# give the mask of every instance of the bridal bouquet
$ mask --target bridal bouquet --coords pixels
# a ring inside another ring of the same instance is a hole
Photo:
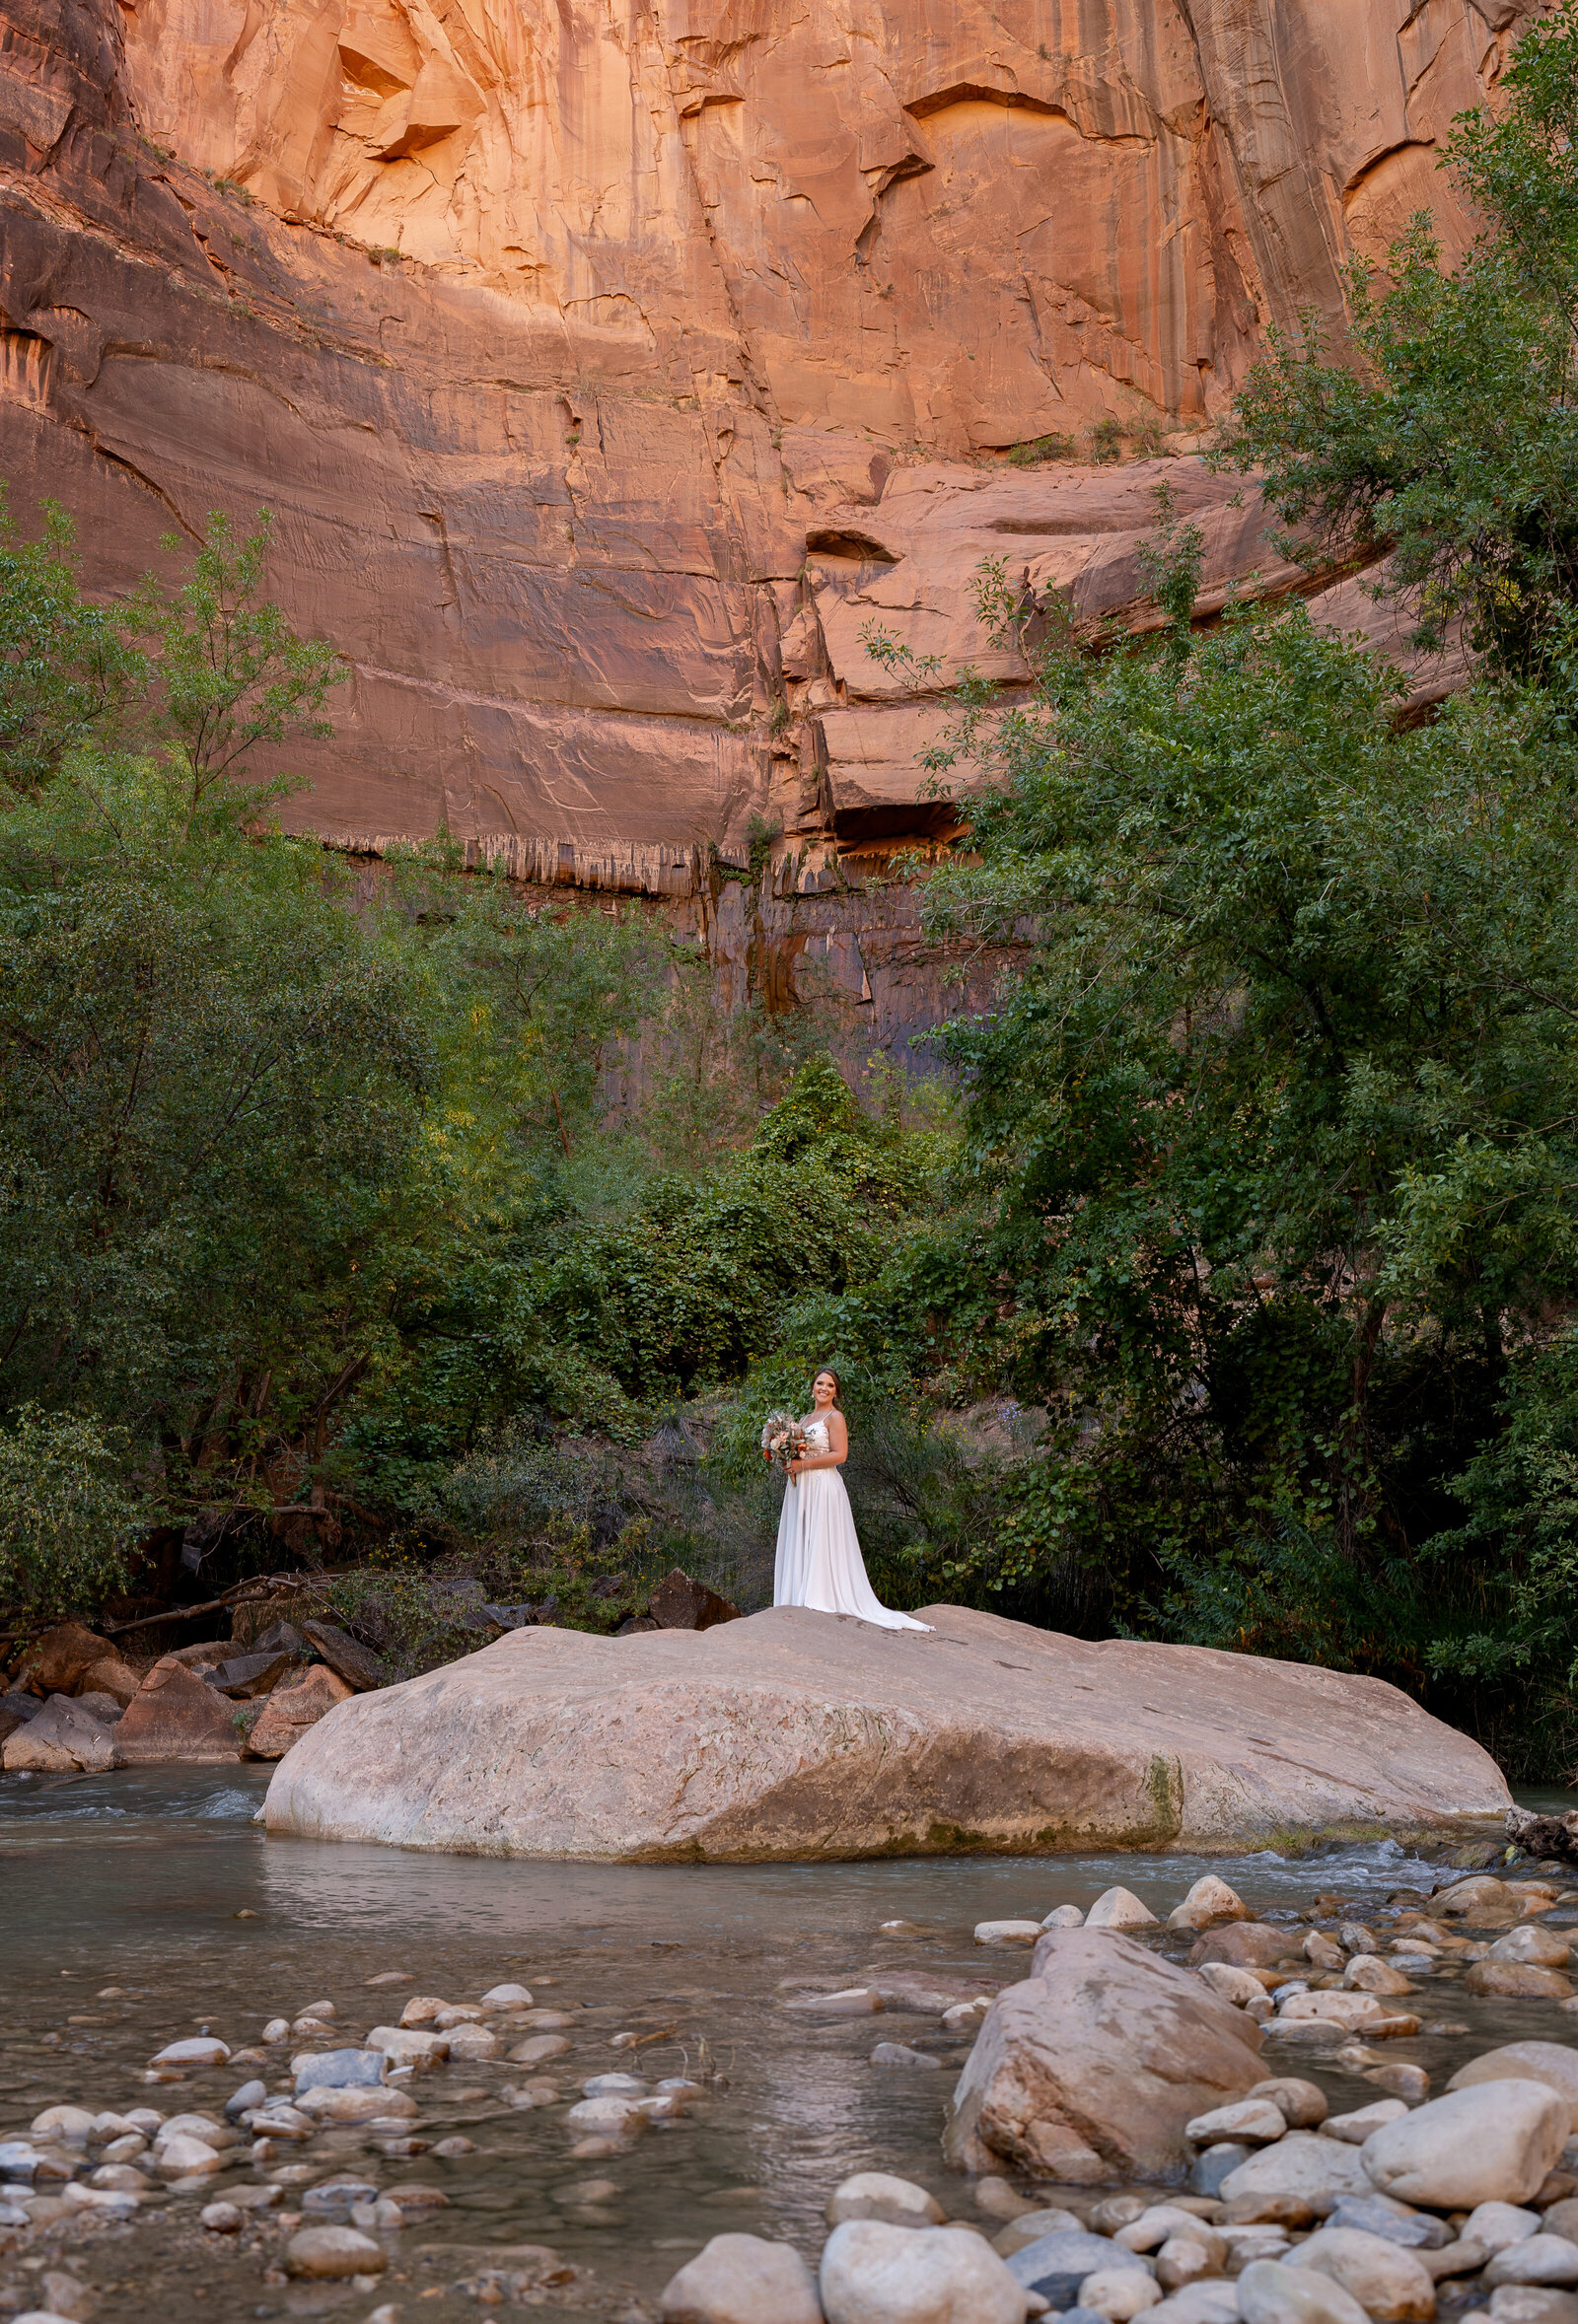
[[[792,1461],[806,1456],[809,1448],[805,1431],[791,1415],[782,1411],[774,1411],[768,1415],[761,1434],[761,1448],[773,1463],[787,1469]]]

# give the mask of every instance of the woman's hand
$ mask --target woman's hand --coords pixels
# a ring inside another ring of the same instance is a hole
[[[790,1461],[787,1465],[787,1474],[792,1478],[796,1478],[809,1464],[805,1458],[797,1458]]]

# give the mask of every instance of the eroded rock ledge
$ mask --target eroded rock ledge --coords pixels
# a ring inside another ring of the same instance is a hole
[[[270,1786],[264,1814],[270,1832],[468,1853],[624,1862],[811,1860],[983,1851],[1049,1854],[1104,1846],[1185,1851],[1249,1849],[1333,1834],[1415,1834],[1505,1812],[1509,1796],[1496,1764],[1474,1743],[1377,1679],[1193,1648],[1069,1639],[976,1611],[930,1607],[931,1636],[884,1632],[848,1618],[781,1607],[703,1633],[658,1633],[609,1640],[550,1629],[522,1630],[440,1671],[337,1706],[287,1754]]]

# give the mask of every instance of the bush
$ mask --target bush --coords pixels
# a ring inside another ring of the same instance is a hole
[[[0,1437],[0,1602],[39,1623],[93,1612],[105,1597],[124,1586],[127,1550],[153,1514],[123,1481],[124,1447],[109,1441],[91,1418],[71,1413],[45,1413],[33,1403],[14,1411]]]

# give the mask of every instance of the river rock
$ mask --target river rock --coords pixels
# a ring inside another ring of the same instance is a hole
[[[215,2066],[225,2064],[232,2055],[228,2046],[217,2037],[204,2034],[179,2039],[167,2045],[150,2062],[152,2066]]]
[[[1372,2134],[1388,2123],[1400,2119],[1409,2110],[1404,2102],[1395,2098],[1387,2098],[1348,2113],[1328,2117],[1322,2127],[1323,2135],[1336,2138],[1350,2145],[1362,2146]]]
[[[673,2277],[659,2299],[662,2324],[822,2324],[822,2312],[813,2277],[799,2253],[790,2245],[739,2232],[714,2235],[700,2253]]]
[[[571,2042],[563,2035],[541,2034],[531,2038],[507,2052],[509,2063],[531,2067],[541,2066],[554,2059],[568,2054],[572,2048]]]
[[[1549,2286],[1567,2289],[1578,2285],[1578,2244],[1553,2234],[1542,2233],[1511,2243],[1492,2256],[1484,2272],[1484,2281],[1491,2289],[1503,2284]]]
[[[1054,2233],[1085,2233],[1085,2228],[1077,2216],[1064,2210],[1029,2208],[1011,2219],[993,2238],[993,2248],[1006,2259]],[[977,2188],[976,2200],[980,2201],[980,2192]]]
[[[239,1759],[243,1748],[231,1705],[176,1657],[168,1655],[155,1662],[114,1729],[114,1765],[124,1767],[172,1761],[206,1765]]]
[[[1389,1829],[1506,1810],[1506,1787],[1487,1753],[1376,1679],[1202,1649],[1118,1640],[1087,1643],[957,1606],[924,1609],[933,1633],[885,1631],[801,1607],[780,1606],[701,1632],[661,1630],[614,1640],[542,1625],[520,1629],[448,1667],[339,1704],[301,1737],[269,1787],[264,1817],[271,1831],[497,1854],[630,1861],[843,1858],[991,1845],[1047,1851],[1116,1845],[1186,1850],[1363,1821]],[[1301,1736],[1297,1757],[1258,1739],[1293,1724]],[[1131,1707],[1148,1705],[1141,1734]]]
[[[1155,2178],[1182,2173],[1187,2162],[1184,2125],[1216,2105],[1239,2097],[1261,2077],[1257,2026],[1187,1973],[1125,1937],[1085,1929],[1043,1935],[1035,1952],[1032,1978],[1008,1988],[992,2004],[957,2086],[944,2148],[957,2168],[986,2170],[1003,2161],[1039,2176],[1091,2185],[1113,2176]]]
[[[1542,2216],[1545,2231],[1562,2234],[1569,2240],[1578,2241],[1578,2197],[1566,2197],[1549,2206]]]
[[[1578,2050],[1563,2044],[1535,2040],[1512,2042],[1482,2054],[1453,2074],[1447,2088],[1453,2091],[1486,2081],[1508,2079],[1532,2079],[1560,2092],[1569,2102],[1569,2133],[1578,2134]]]
[[[1296,2270],[1279,2261],[1255,2260],[1245,2267],[1238,2279],[1238,2304],[1244,2324],[1364,2324],[1366,2310],[1338,2283],[1315,2270]]]
[[[494,1986],[482,1995],[482,2006],[486,2008],[510,2011],[532,2007],[534,1995],[520,1983],[507,1982]]]
[[[1151,2271],[1140,2257],[1104,2236],[1076,2227],[1055,2229],[1023,2243],[1005,2257],[1017,2281],[1045,2298],[1054,2308],[1064,2309],[1076,2302],[1081,2285],[1100,2270],[1111,2268],[1130,2269],[1150,2279]]]
[[[353,1698],[353,1690],[328,1667],[317,1664],[280,1683],[268,1697],[263,1713],[248,1736],[249,1756],[261,1759],[282,1759],[304,1735],[335,1708]]]
[[[314,2087],[364,2088],[381,2086],[386,2078],[390,2062],[385,2054],[376,2050],[343,2048],[303,2058],[295,2074],[295,2092],[298,2097]]]
[[[1201,2280],[1182,2288],[1147,2312],[1146,2324],[1237,2324],[1239,2313],[1237,2285],[1217,2278]]]
[[[1380,2191],[1427,2208],[1470,2210],[1485,2201],[1525,2202],[1542,2184],[1561,2152],[1568,2133],[1569,2109],[1559,2094],[1539,2080],[1488,2080],[1451,2091],[1377,2131],[1359,2152],[1366,2173]]]
[[[376,2088],[354,2087],[316,2087],[303,2092],[298,2101],[299,2110],[315,2121],[352,2124],[392,2118],[409,2119],[417,2113],[416,2101],[404,2089],[393,2087]]]
[[[830,2228],[851,2220],[877,2220],[894,2225],[915,2228],[941,2224],[948,2215],[926,2189],[898,2177],[879,2172],[863,2172],[843,2180],[826,2203],[825,2218]]]
[[[1281,2142],[1265,2148],[1233,2170],[1220,2182],[1220,2195],[1232,2203],[1248,2197],[1288,2196],[1309,2204],[1315,2216],[1324,2218],[1345,2194],[1368,2194],[1373,2184],[1364,2167],[1361,2150],[1318,2133],[1292,2132]]]
[[[826,2324],[1020,2324],[1042,2311],[1044,2303],[1025,2287],[979,2235],[943,2227],[902,2228],[875,2220],[850,2220],[834,2228],[823,2249],[818,2285]]]
[[[1380,2324],[1427,2324],[1436,2312],[1435,2282],[1415,2254],[1388,2239],[1355,2228],[1327,2226],[1316,2232],[1291,2254],[1287,2266],[1317,2271],[1338,2284]]]
[[[155,2150],[155,2162],[166,2177],[187,2177],[217,2172],[224,2167],[223,2156],[204,2141],[193,2135],[179,2134],[160,2141]]]
[[[1296,1950],[1298,1940],[1292,1933],[1269,1924],[1247,1922],[1215,1929],[1200,1937],[1187,1956],[1191,1967],[1214,1961],[1244,1968],[1270,1967]]]
[[[1533,1923],[1520,1926],[1494,1941],[1488,1954],[1489,1959],[1522,1962],[1549,1968],[1563,1968],[1571,1958],[1569,1941],[1551,1929]]]
[[[1087,1912],[1084,1926],[1089,1929],[1126,1930],[1158,1926],[1157,1916],[1130,1890],[1121,1886],[1112,1886],[1101,1894]]]
[[[73,1695],[86,1672],[96,1663],[116,1654],[110,1641],[76,1621],[59,1623],[43,1633],[26,1654],[17,1682],[41,1697],[57,1694]]]
[[[1072,1905],[1063,1905],[1054,1908],[1043,1917],[1041,1924],[1042,1930],[1077,1928],[1084,1925],[1085,1915],[1082,1909]]]
[[[1132,2324],[1132,2319],[1158,2304],[1164,2296],[1160,2283],[1149,2274],[1112,2264],[1096,2271],[1080,2285],[1076,2305],[1081,2311],[1106,2318],[1109,2324]]]
[[[1247,2094],[1251,2100],[1267,2100],[1279,2110],[1290,2129],[1317,2129],[1327,2117],[1329,2109],[1326,2092],[1317,2084],[1300,2077],[1280,2077],[1259,2082]]]
[[[1238,2007],[1243,2007],[1269,2002],[1263,1985],[1250,1970],[1221,1962],[1209,1961],[1201,1964],[1196,1973],[1215,1992]]]
[[[338,2279],[383,2273],[389,2261],[381,2245],[357,2229],[341,2225],[308,2227],[289,2239],[284,2262],[290,2275],[310,2279]]]
[[[1495,2324],[1578,2324],[1578,2295],[1552,2288],[1528,2286],[1500,2286],[1491,2292],[1489,2312]]]
[[[1248,1920],[1251,1916],[1248,1908],[1229,1884],[1214,1874],[1205,1874],[1194,1882],[1184,1899],[1168,1917],[1168,1927],[1201,1931],[1218,1922]]]
[[[1235,2141],[1254,2147],[1262,2146],[1283,2138],[1290,2125],[1275,2104],[1264,2098],[1247,2098],[1227,2106],[1213,2109],[1185,2124],[1184,2136],[1191,2144],[1202,2146],[1225,2141]]]
[[[355,1693],[371,1691],[384,1686],[387,1675],[377,1655],[341,1629],[320,1619],[305,1619],[301,1626],[305,1638],[330,1670]]]
[[[1401,1969],[1371,1952],[1357,1954],[1348,1960],[1343,1975],[1343,1986],[1349,1989],[1384,1996],[1395,1996],[1412,1993],[1415,1989]]]
[[[1343,2196],[1329,2215],[1328,2223],[1332,2228],[1354,2228],[1412,2250],[1438,2250],[1453,2240],[1451,2230],[1441,2219],[1372,2191],[1369,2195]]]
[[[31,1722],[15,1729],[0,1746],[0,1765],[8,1772],[104,1772],[113,1764],[115,1729],[89,1707],[62,1694],[54,1694]]]
[[[443,2064],[449,2058],[451,2037],[417,2028],[376,2026],[369,2032],[364,2047],[381,2052],[393,2066],[408,2065],[420,2070],[432,2069]]]
[[[233,1701],[252,1701],[268,1695],[294,1665],[295,1657],[283,1653],[237,1655],[204,1671],[204,1682]]]
[[[1570,1979],[1559,1971],[1528,1963],[1495,1958],[1491,1956],[1470,1964],[1464,1980],[1465,1991],[1475,1995],[1559,2000],[1572,1999],[1575,1990]]]
[[[1542,2226],[1542,2216],[1539,2212],[1503,2202],[1486,2202],[1476,2207],[1466,2221],[1463,2230],[1464,2240],[1473,2242],[1492,2254],[1539,2232]]]
[[[87,1668],[78,1684],[78,1695],[101,1694],[108,1696],[119,1710],[126,1708],[140,1688],[145,1669],[134,1664],[112,1650]]]
[[[1043,1924],[1029,1920],[990,1920],[976,1924],[972,1935],[977,1944],[1012,1944],[1035,1945],[1043,1932]]]

